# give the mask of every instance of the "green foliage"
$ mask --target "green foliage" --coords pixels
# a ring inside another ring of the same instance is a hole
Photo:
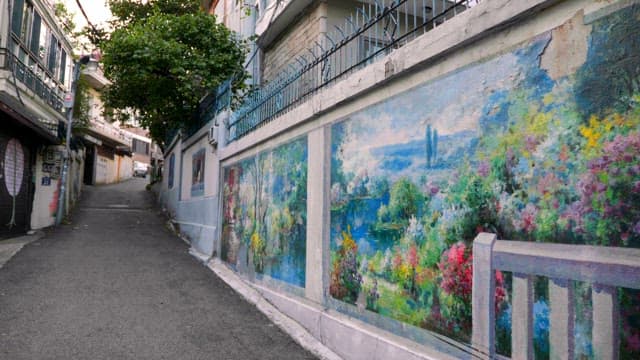
[[[113,23],[117,26],[130,24],[139,21],[143,21],[157,13],[169,14],[179,16],[191,14],[199,12],[201,8],[199,0],[155,0],[142,3],[142,2],[127,0],[109,0],[109,7],[111,12],[116,19]]]
[[[330,293],[333,297],[350,303],[355,304],[361,291],[362,283],[362,276],[358,271],[359,263],[357,259],[358,249],[349,228],[348,230],[342,232],[342,243],[339,249],[332,259],[332,269],[330,287]]]
[[[199,101],[209,90],[215,88],[232,76],[236,76],[236,91],[246,76],[242,64],[246,50],[245,44],[223,25],[216,23],[216,18],[201,11],[197,1],[179,0],[159,0],[143,4],[122,0],[110,2],[111,10],[117,19],[113,23],[115,29],[108,40],[102,42],[105,75],[112,81],[112,85],[106,90],[104,99],[107,107],[113,110],[113,118],[126,121],[132,109],[138,115],[142,126],[149,128],[151,135],[156,142],[162,144],[168,131],[177,128],[186,128],[196,120]]]
[[[416,185],[414,185],[408,178],[402,178],[395,183],[391,189],[389,205],[389,211],[392,218],[400,220],[407,221],[413,216],[417,215],[418,211],[422,205],[424,197]]]
[[[74,33],[76,25],[73,19],[73,14],[70,13],[63,2],[56,2],[54,5],[54,14],[62,26],[65,33],[69,35],[75,34]]]
[[[74,116],[73,125],[73,130],[75,133],[84,131],[84,129],[88,128],[90,124],[89,112],[90,110],[89,97],[89,93],[88,93],[90,86],[82,73],[77,83],[73,112]]]

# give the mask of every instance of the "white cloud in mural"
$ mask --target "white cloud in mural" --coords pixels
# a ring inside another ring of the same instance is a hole
[[[506,54],[496,59],[481,63],[477,63],[432,82],[420,86],[356,113],[344,124],[345,138],[342,147],[343,154],[339,156],[343,162],[343,171],[357,173],[365,169],[370,174],[376,174],[384,160],[372,153],[373,149],[424,139],[426,128],[428,124],[437,130],[440,137],[468,131],[479,132],[479,123],[484,107],[495,92],[510,88],[522,79],[521,66],[518,62],[518,57],[512,54]]]

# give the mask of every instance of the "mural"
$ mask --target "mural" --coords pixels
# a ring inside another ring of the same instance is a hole
[[[640,7],[634,6],[591,23],[586,60],[578,69],[553,79],[540,65],[540,58],[552,40],[551,33],[544,34],[515,50],[465,68],[355,114],[332,126],[331,222],[331,255],[330,294],[335,298],[379,315],[468,342],[471,334],[472,241],[480,231],[495,232],[501,239],[640,248],[640,58],[640,37],[629,34],[640,34]],[[621,358],[640,358],[640,293],[622,288],[620,295],[622,317]],[[574,284],[577,295],[575,337],[578,357],[593,357],[590,336],[590,284]],[[496,276],[497,327],[498,351],[510,354],[510,275],[497,271]],[[545,278],[536,281],[535,318],[535,346],[537,359],[548,356],[549,309]]]
[[[200,196],[204,195],[204,185],[205,163],[205,148],[199,150],[192,155],[192,175],[191,196]]]
[[[12,200],[11,211],[11,217],[9,221],[6,225],[9,229],[16,225],[16,199],[20,193],[22,188],[24,171],[25,157],[22,145],[18,139],[12,138],[7,143],[4,155],[4,180],[6,189]]]
[[[267,275],[271,277],[299,287],[305,287],[306,244],[307,140],[306,137],[262,153],[224,168],[224,181],[223,232],[221,258],[242,272],[248,268],[250,272]]]

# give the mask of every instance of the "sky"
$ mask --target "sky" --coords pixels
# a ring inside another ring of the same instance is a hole
[[[85,11],[90,21],[96,26],[107,21],[111,16],[110,12],[106,4],[106,0],[79,0]],[[74,14],[74,20],[76,24],[76,30],[80,30],[87,24],[75,0],[63,0],[68,10]]]

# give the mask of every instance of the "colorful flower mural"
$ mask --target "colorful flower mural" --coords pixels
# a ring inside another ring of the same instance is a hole
[[[471,332],[471,242],[480,231],[494,232],[502,239],[640,248],[640,87],[640,59],[629,54],[640,54],[640,37],[628,34],[640,34],[640,7],[633,6],[593,22],[586,61],[575,73],[553,80],[541,66],[539,58],[553,38],[548,32],[512,51],[464,68],[357,113],[332,126],[331,223],[331,255],[330,294],[335,298],[393,319],[469,342]],[[623,309],[622,357],[638,357],[640,332],[637,320],[638,297],[635,292],[621,290]],[[508,336],[500,336],[510,325],[509,290],[503,273],[496,272],[496,294],[499,349],[509,349]],[[548,294],[540,292],[535,301],[536,353],[548,355]],[[578,316],[576,330],[579,354],[592,357],[587,327]],[[575,290],[580,296],[589,293],[589,285]]]
[[[307,179],[307,138],[302,138],[249,158],[224,168],[224,195],[222,253],[222,258],[237,269],[248,269],[252,272],[263,274],[299,287],[305,287],[306,245],[306,201]]]
[[[191,192],[191,196],[200,196],[204,195],[204,189],[205,185],[204,181],[205,169],[205,159],[206,155],[204,147],[203,149],[200,149],[192,155],[192,177]]]

